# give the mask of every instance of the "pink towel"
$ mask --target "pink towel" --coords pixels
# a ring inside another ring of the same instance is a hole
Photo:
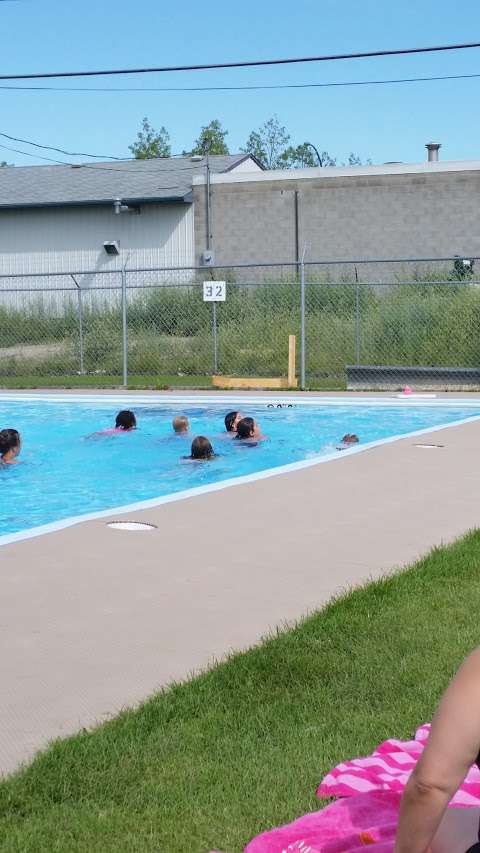
[[[380,744],[371,756],[349,760],[337,765],[322,781],[317,791],[317,796],[324,798],[335,797],[348,797],[361,793],[376,791],[402,792],[429,736],[430,724],[424,724],[417,730],[414,741],[404,741],[391,739]],[[452,805],[464,807],[473,806],[480,806],[480,772],[475,764],[470,770],[464,782],[452,801]]]
[[[374,853],[392,853],[394,841],[401,795],[393,792],[371,792],[335,802],[320,811],[308,814],[283,827],[259,835],[248,844],[243,853],[348,853],[354,853],[365,850],[366,845]]]
[[[285,826],[267,831],[253,839],[246,847],[244,853],[360,853],[367,845],[373,853],[392,853],[397,824],[399,804],[404,786],[420,755],[429,736],[430,724],[425,724],[418,729],[413,741],[387,740],[368,757],[349,760],[338,765],[324,778],[317,791],[318,797],[338,797],[342,798],[323,809],[303,816]],[[480,771],[474,765],[450,804],[459,807],[480,806]]]

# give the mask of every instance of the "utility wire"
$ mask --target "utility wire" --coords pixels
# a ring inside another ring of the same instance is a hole
[[[332,61],[430,53],[471,49],[480,47],[480,41],[471,43],[464,43],[423,47],[348,53],[263,60],[254,60],[235,62],[210,63],[191,65],[149,67],[143,68],[120,69],[85,71],[47,72],[41,72],[26,74],[6,74],[0,75],[0,80],[7,80],[85,77],[174,72],[194,71],[232,68],[255,67]]]
[[[235,86],[156,87],[90,87],[16,86],[0,85],[0,91],[55,92],[87,94],[91,92],[106,93],[159,93],[194,92],[229,91],[273,90],[319,88],[368,86],[454,80],[475,79],[480,77],[480,73],[466,74],[387,79],[377,79],[358,81],[347,81],[316,83],[250,84]]]
[[[37,153],[33,153],[21,150],[0,144],[0,149],[5,150],[16,153],[47,161],[52,163],[64,165],[71,165],[63,161],[57,160],[39,155]]]
[[[69,156],[73,156],[77,157],[81,156],[111,160],[122,160],[126,158],[121,158],[111,155],[99,155],[82,152],[72,152],[59,148],[38,143],[21,138],[18,138],[2,132],[0,132],[0,136],[9,140],[12,141],[30,145],[39,148],[54,151]]]
[[[60,148],[39,143],[0,132],[0,136],[9,140],[24,143],[39,149],[49,150],[71,156],[85,156],[93,158],[104,158],[121,162],[141,162],[137,158],[129,157],[124,158],[105,155],[99,155],[82,152],[71,152]],[[9,147],[4,145],[0,145],[1,148],[52,162],[77,168],[96,168],[88,164],[75,164],[46,157]],[[105,171],[113,171],[128,172],[131,170],[98,165],[98,169]],[[174,166],[172,170],[176,172],[183,171],[191,171],[194,166]],[[148,174],[154,174],[158,172],[163,172],[172,171],[171,167],[164,168],[148,169]],[[174,154],[164,159],[171,159],[192,156],[188,154],[183,155],[179,154]],[[197,167],[202,164],[198,161]]]
[[[36,154],[32,154],[28,152],[13,148],[0,144],[0,149],[6,150],[24,155],[29,156],[48,161],[49,162],[81,169],[91,169],[99,171],[125,171],[127,170],[106,169],[89,165],[79,165],[68,163],[50,158],[44,157]],[[167,186],[155,187],[154,190],[166,191],[177,188],[175,184]]]
[[[76,169],[85,169],[106,172],[113,172],[131,174],[131,169],[99,164],[78,164],[42,156],[36,153],[26,151],[0,144],[1,149],[38,159]],[[204,163],[200,161],[189,166],[167,167],[161,167],[149,168],[142,171],[149,175],[164,174],[170,172],[189,172],[204,165]],[[139,164],[143,161],[140,159],[130,158],[128,162]],[[0,132],[0,136],[6,136],[10,139],[16,139],[14,138]],[[26,144],[36,145],[36,143],[30,142],[23,140]],[[158,189],[169,189],[173,187],[162,187]],[[55,148],[51,149],[55,151],[62,150]],[[43,148],[49,148],[49,146],[40,146]],[[177,157],[183,155],[173,155]],[[116,158],[116,160],[121,160],[121,158]],[[97,156],[95,155],[85,155],[88,156]],[[157,158],[160,160],[164,158]]]

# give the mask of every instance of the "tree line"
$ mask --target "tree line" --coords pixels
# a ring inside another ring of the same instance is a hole
[[[241,152],[253,155],[265,169],[286,169],[319,166],[337,166],[337,159],[327,151],[320,151],[307,141],[295,146],[290,144],[291,136],[275,115],[264,122],[258,129],[251,132]],[[136,159],[167,158],[171,156],[170,134],[164,126],[156,130],[150,123],[146,116],[136,139],[129,148]],[[226,140],[228,132],[217,118],[202,128],[190,151],[183,151],[183,156],[200,155],[225,155],[230,153]],[[351,151],[343,165],[361,165],[363,160],[356,154]],[[365,162],[370,165],[371,160]]]

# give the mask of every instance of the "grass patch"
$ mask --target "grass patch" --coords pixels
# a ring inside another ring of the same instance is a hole
[[[473,532],[451,546],[437,549],[406,571],[349,593],[293,629],[280,633],[244,654],[237,655],[190,682],[174,686],[151,699],[136,711],[126,712],[96,730],[57,742],[23,771],[0,785],[0,851],[23,853],[205,853],[212,848],[237,853],[258,832],[319,807],[313,791],[324,773],[341,758],[366,753],[386,736],[409,737],[420,723],[430,719],[436,702],[462,657],[479,642],[478,612],[480,605],[480,532]]]
[[[121,388],[122,379],[120,375],[88,375],[46,376],[25,375],[8,377],[0,376],[0,388],[13,389],[66,388]],[[211,377],[207,376],[150,375],[129,376],[128,386],[129,390],[157,390],[190,388],[191,389],[212,389]]]
[[[91,375],[49,376],[24,375],[16,377],[0,377],[0,388],[7,389],[33,389],[56,388],[68,389],[83,388],[92,388],[103,389],[122,388],[120,375]],[[181,389],[204,390],[220,390],[212,386],[211,376],[147,375],[129,376],[128,390],[176,390]],[[346,390],[346,382],[340,379],[325,379],[309,380],[306,390],[313,391],[325,391]],[[281,395],[288,394],[289,390],[282,390]]]

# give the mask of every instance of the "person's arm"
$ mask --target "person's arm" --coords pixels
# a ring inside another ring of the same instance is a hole
[[[406,786],[402,800],[394,853],[427,853],[449,802],[462,782],[480,750],[480,647],[466,659],[443,696],[433,721],[428,742]]]

